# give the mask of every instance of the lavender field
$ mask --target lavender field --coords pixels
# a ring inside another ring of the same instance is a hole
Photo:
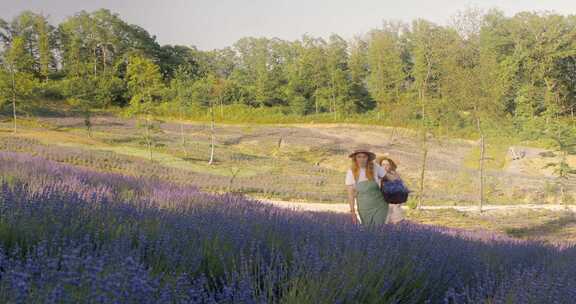
[[[5,303],[424,303],[572,303],[576,295],[576,251],[572,245],[554,246],[509,238],[488,232],[467,232],[445,228],[408,224],[368,229],[350,224],[346,216],[326,213],[304,213],[280,209],[232,194],[222,195],[204,193],[195,188],[151,177],[133,177],[110,173],[102,173],[21,153],[0,152],[0,302]]]
[[[576,304],[576,7],[567,1],[465,1],[369,1],[172,1],[120,0],[93,5],[92,1],[0,1],[0,304],[181,304]]]

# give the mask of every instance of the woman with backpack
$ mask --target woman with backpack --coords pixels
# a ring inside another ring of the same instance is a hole
[[[380,187],[380,181],[386,174],[386,170],[374,162],[376,155],[368,150],[361,149],[355,151],[348,156],[352,161],[351,168],[347,171],[345,183],[347,187],[350,210],[353,222],[356,223],[357,219],[355,205],[357,205],[357,209],[360,220],[363,225],[370,226],[382,224],[386,223],[388,212],[388,203],[385,202]]]
[[[407,200],[409,191],[405,186],[396,170],[397,166],[393,160],[385,156],[376,157],[376,163],[385,169],[386,173],[381,182],[381,190],[385,199],[389,205],[389,210],[386,222],[393,224],[401,222],[404,218],[403,212],[401,206]]]

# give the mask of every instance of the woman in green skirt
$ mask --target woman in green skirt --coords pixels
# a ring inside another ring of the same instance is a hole
[[[372,226],[386,223],[388,209],[388,205],[385,201],[380,190],[380,180],[386,175],[386,171],[380,166],[374,163],[375,154],[367,150],[362,149],[355,151],[349,155],[352,161],[351,168],[348,170],[345,183],[348,190],[348,198],[352,219],[356,224],[358,219],[356,212],[357,209],[361,224],[368,226]]]

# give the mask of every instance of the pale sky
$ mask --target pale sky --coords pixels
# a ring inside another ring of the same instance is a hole
[[[194,45],[203,50],[218,48],[229,46],[242,37],[276,37],[288,40],[300,39],[303,34],[315,36],[327,37],[333,32],[347,39],[381,25],[383,20],[394,20],[409,21],[419,17],[441,24],[446,24],[455,13],[468,7],[475,7],[483,9],[496,7],[502,10],[509,16],[521,11],[552,11],[567,15],[576,14],[576,0],[485,0],[481,1],[435,0],[268,0],[108,0],[100,1],[86,0],[0,0],[0,18],[9,20],[23,10],[30,10],[49,16],[53,24],[81,10],[91,11],[101,8],[107,8],[117,13],[128,23],[140,25],[157,38],[161,44]]]

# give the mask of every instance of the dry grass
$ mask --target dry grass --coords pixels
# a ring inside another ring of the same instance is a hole
[[[473,230],[478,229],[486,229],[499,232],[509,236],[524,239],[537,240],[551,243],[568,242],[576,242],[576,215],[571,211],[530,210],[522,209],[511,210],[505,211],[499,210],[491,212],[464,212],[451,209],[443,210],[423,210],[421,211],[411,210],[407,213],[409,219],[418,223],[451,227]]]

